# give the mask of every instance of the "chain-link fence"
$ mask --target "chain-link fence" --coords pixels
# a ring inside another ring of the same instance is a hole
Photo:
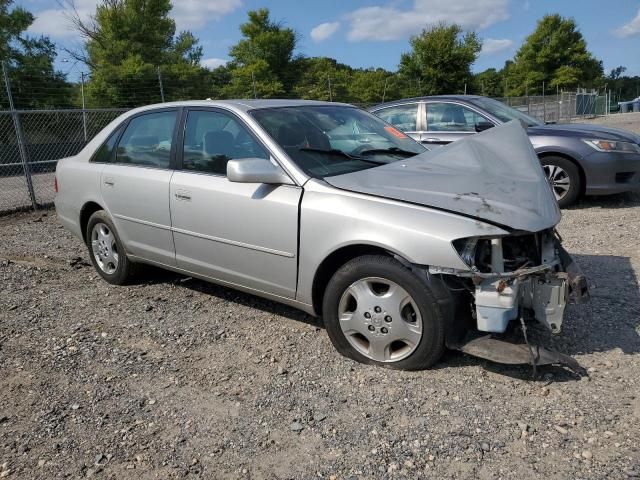
[[[36,72],[11,70],[7,64],[0,62],[0,178],[0,214],[22,209],[38,209],[53,202],[53,180],[56,163],[60,159],[77,154],[99,131],[120,114],[130,108],[156,102],[216,97],[215,88],[206,78],[186,79],[169,68],[155,68],[140,77],[118,80],[117,96],[111,89],[114,83],[104,83],[104,79],[93,82],[83,73],[76,83],[60,82],[43,82]],[[581,117],[608,114],[607,96],[599,96],[594,93],[558,92],[558,95],[500,98],[503,102],[545,122],[571,122]],[[340,83],[327,75],[327,100],[352,101],[344,93]],[[388,84],[401,80],[392,75],[379,84],[380,92],[372,84],[370,98],[392,99],[387,90]],[[255,78],[253,79],[253,96],[259,96]],[[364,108],[378,102],[373,100],[369,103],[355,103]],[[416,81],[413,85],[417,89],[415,93],[420,95],[420,82]],[[92,108],[106,106],[118,108]]]
[[[579,120],[581,118],[608,114],[608,95],[599,95],[595,92],[591,93],[562,92],[556,95],[512,97],[497,98],[501,101],[543,122],[568,123]]]
[[[26,208],[38,208],[50,204],[53,200],[53,175],[57,160],[77,154],[87,142],[111,121],[124,111],[116,109],[97,109],[93,110],[17,110],[0,112],[0,214]]]

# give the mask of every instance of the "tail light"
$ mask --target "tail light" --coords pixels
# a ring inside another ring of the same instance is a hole
[[[58,190],[58,185],[57,176],[54,176],[54,193],[56,193],[57,195],[59,188]]]

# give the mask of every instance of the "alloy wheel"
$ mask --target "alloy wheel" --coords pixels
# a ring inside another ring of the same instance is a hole
[[[562,168],[556,165],[543,165],[545,174],[557,201],[559,201],[566,196],[570,189],[571,185],[569,174]]]
[[[119,256],[116,239],[109,226],[104,223],[96,223],[92,229],[91,240],[92,253],[100,269],[105,273],[111,275],[117,270],[119,260]]]
[[[380,277],[367,277],[359,280],[350,285],[342,295],[338,306],[339,324],[348,342],[361,354],[374,361],[387,363],[402,360],[413,353],[420,343],[423,331],[422,320],[418,306],[409,293],[395,282]]]

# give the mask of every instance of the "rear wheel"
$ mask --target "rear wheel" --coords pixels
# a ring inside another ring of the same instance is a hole
[[[545,174],[560,207],[566,207],[576,202],[580,194],[582,188],[580,174],[577,166],[571,161],[562,157],[550,157],[543,157],[541,160]]]
[[[133,275],[134,265],[128,258],[113,223],[105,211],[99,210],[92,214],[88,221],[86,235],[89,252],[91,260],[97,272],[109,283],[117,285],[121,285],[127,283]]]
[[[330,339],[338,351],[348,357],[363,363],[382,365],[398,369],[414,370],[427,368],[437,362],[444,350],[444,319],[427,283],[395,259],[381,255],[367,255],[352,260],[344,265],[334,274],[325,292],[323,304],[323,317]]]

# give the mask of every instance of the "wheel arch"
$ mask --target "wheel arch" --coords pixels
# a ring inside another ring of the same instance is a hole
[[[79,222],[83,241],[86,243],[87,240],[86,235],[86,230],[89,219],[94,212],[101,210],[106,210],[100,205],[94,201],[87,201],[82,207],[80,211],[80,220]]]
[[[538,156],[541,161],[545,158],[554,157],[558,157],[563,158],[573,163],[576,167],[579,173],[580,177],[580,196],[584,195],[586,188],[586,176],[585,172],[583,168],[577,160],[572,156],[566,153],[552,150],[548,151],[536,152]]]
[[[396,258],[410,266],[410,262],[400,255],[396,253],[377,245],[362,243],[356,243],[342,246],[335,250],[325,257],[316,270],[312,284],[312,303],[315,313],[320,316],[322,315],[322,306],[324,293],[331,278],[339,268],[352,259],[364,255],[383,255]]]

